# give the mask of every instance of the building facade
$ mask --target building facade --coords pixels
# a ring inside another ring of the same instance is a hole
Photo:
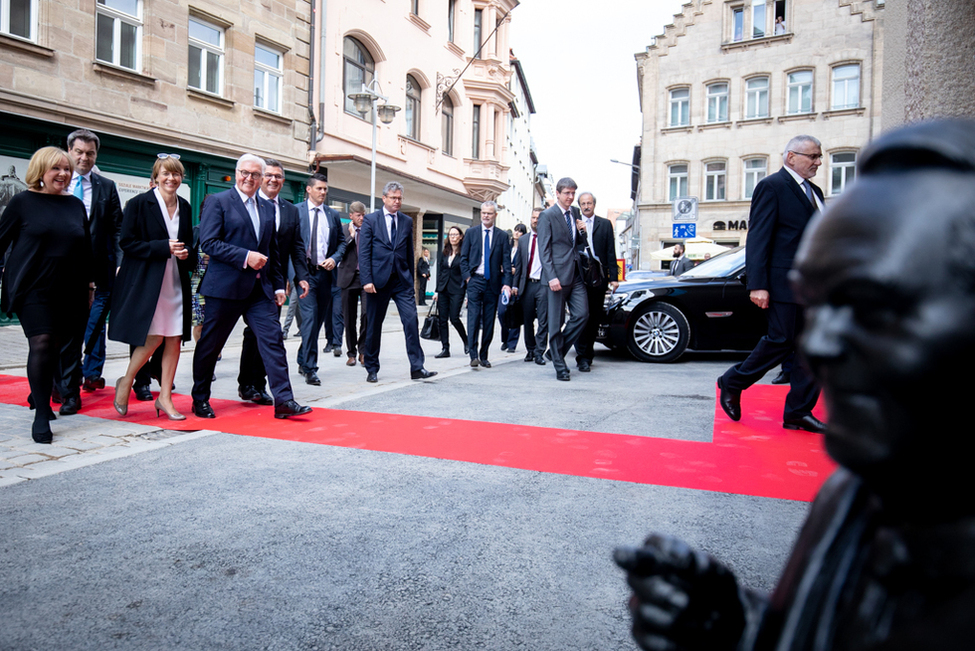
[[[535,111],[522,63],[512,55],[511,60],[512,74],[509,85],[513,96],[507,116],[506,138],[507,142],[506,148],[509,158],[508,182],[509,186],[498,198],[499,210],[497,226],[510,232],[517,223],[529,224],[532,207],[537,206],[535,195],[535,183],[537,158],[531,135],[531,116]]]
[[[858,153],[881,130],[881,112],[884,3],[880,0],[692,0],[647,50],[636,55],[643,124],[636,209],[628,240],[633,268],[660,268],[649,254],[694,235],[730,245],[745,244],[750,199],[756,183],[782,166],[782,153],[791,136],[809,134],[823,141],[824,162],[815,181],[828,197],[838,195],[854,177]]]

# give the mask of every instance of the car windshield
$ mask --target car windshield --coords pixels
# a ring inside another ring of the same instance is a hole
[[[703,262],[680,275],[680,278],[723,278],[731,275],[744,267],[745,257],[745,246],[737,247]]]

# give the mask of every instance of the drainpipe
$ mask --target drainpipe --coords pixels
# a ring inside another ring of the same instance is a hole
[[[314,103],[315,59],[315,31],[317,19],[317,10],[318,0],[311,0],[310,32],[309,37],[309,52],[308,91],[307,108],[309,113],[310,121],[309,152],[315,152],[317,148],[318,134],[318,128]]]

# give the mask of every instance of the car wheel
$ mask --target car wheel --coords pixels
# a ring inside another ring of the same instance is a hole
[[[674,361],[682,355],[688,346],[690,330],[687,319],[679,309],[666,303],[652,302],[639,310],[632,317],[627,336],[627,347],[634,357],[643,362],[665,363]]]

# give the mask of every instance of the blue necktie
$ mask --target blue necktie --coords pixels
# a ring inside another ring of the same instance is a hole
[[[490,273],[490,254],[491,250],[490,235],[490,230],[484,230],[484,252],[483,256],[484,262],[484,275],[485,280],[489,280],[491,276]]]
[[[813,193],[811,187],[811,186],[807,180],[802,181],[802,185],[805,191],[807,198],[814,208],[816,207],[816,203],[813,197]]]
[[[571,215],[570,211],[566,211],[565,213],[565,217],[567,225],[570,231],[571,234],[573,230]]]
[[[84,192],[83,185],[84,177],[78,175],[76,185],[73,193],[75,197],[84,200]]]

